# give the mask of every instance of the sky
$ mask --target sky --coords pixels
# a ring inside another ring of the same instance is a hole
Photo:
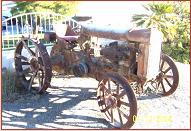
[[[131,24],[131,18],[133,14],[137,14],[146,13],[146,10],[141,6],[148,3],[148,1],[81,1],[78,7],[77,6],[78,12],[76,15],[87,16],[92,16],[94,20],[97,24],[112,24],[123,25],[127,25]],[[5,7],[7,6],[3,6],[3,15],[7,15],[10,16],[9,10]],[[4,0],[3,5],[8,4]]]
[[[126,25],[131,24],[131,18],[133,14],[137,14],[146,13],[146,11],[143,7],[142,5],[145,4],[149,3],[148,2],[130,1],[85,1],[80,4],[78,8],[79,10],[78,16],[79,15],[83,15],[92,16],[94,20],[95,18],[96,23],[101,24],[108,24]]]

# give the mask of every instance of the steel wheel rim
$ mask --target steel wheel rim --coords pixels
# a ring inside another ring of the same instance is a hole
[[[159,68],[160,69],[159,78],[158,76],[158,81],[157,85],[159,90],[161,90],[161,94],[164,96],[167,96],[172,94],[173,93],[174,93],[178,86],[179,80],[179,75],[178,70],[173,60],[168,56],[164,54],[161,55],[161,60]],[[166,63],[166,68],[165,66]]]
[[[123,86],[121,82],[120,84],[113,79],[111,78],[107,78],[109,79],[104,79],[101,81],[100,82],[98,86],[98,93],[97,91],[98,99],[98,105],[100,106],[101,112],[104,112],[106,120],[110,122],[110,124],[116,128],[129,128],[133,125],[135,121],[131,120],[134,118],[132,117],[137,115],[137,107],[133,107],[135,106],[131,103],[134,102],[135,105],[137,103],[134,101],[129,100],[128,93],[127,95],[127,90],[123,89]],[[115,100],[114,101],[115,104],[108,105],[107,102],[107,96],[112,96]],[[110,81],[111,84],[116,84],[116,88],[114,87],[116,89],[109,89],[109,86],[105,87],[103,86],[108,85],[108,81]],[[131,93],[133,93],[132,91]],[[128,102],[127,100],[128,98]]]
[[[19,80],[24,88],[30,91],[32,89],[38,92],[38,93],[42,93],[48,88],[51,78],[51,66],[50,64],[50,69],[47,69],[47,67],[50,62],[50,61],[46,59],[49,57],[46,53],[47,53],[46,48],[42,48],[43,46],[37,41],[30,39],[25,38],[18,42],[15,52],[15,67]],[[33,45],[36,48],[32,50],[30,46],[29,48],[29,44]],[[29,54],[26,55],[23,55],[24,52]],[[49,76],[46,74],[49,73]]]

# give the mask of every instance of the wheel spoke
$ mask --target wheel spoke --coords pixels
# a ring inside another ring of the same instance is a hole
[[[162,88],[164,93],[166,92],[165,88],[164,87],[163,81],[161,81]]]
[[[44,70],[45,67],[43,65],[39,64],[39,70]]]
[[[126,91],[124,90],[116,97],[117,99],[118,100],[126,94]]]
[[[111,94],[111,91],[105,87],[106,86],[102,83],[101,85],[100,83],[101,88],[102,88],[109,94]]]
[[[117,96],[119,94],[119,90],[120,90],[119,84],[117,84],[117,91],[116,89]]]
[[[36,78],[37,72],[36,72],[34,73],[33,74],[31,78],[30,77],[30,82],[28,88],[29,92],[30,91],[32,86],[32,81],[33,83],[35,76]]]
[[[105,87],[105,91],[109,94],[111,94],[111,91]]]
[[[164,72],[165,75],[171,68],[172,67],[168,67]]]
[[[18,75],[25,75],[31,72],[31,71],[30,67],[27,68],[22,71],[18,73],[20,74]]]
[[[173,78],[173,76],[169,75],[164,75],[164,78]]]
[[[101,112],[105,112],[109,110],[109,109],[113,106],[109,105],[107,106],[106,107],[106,108],[101,110]],[[109,112],[110,116],[112,115],[110,114]]]
[[[172,87],[172,86],[166,77],[165,80],[170,87]]]
[[[15,57],[26,61],[28,62],[30,60],[26,57],[16,53]]]
[[[30,63],[28,62],[21,62],[22,65],[30,65]]]
[[[111,90],[110,79],[109,77],[108,82],[108,89]]]
[[[114,121],[113,114],[113,110],[114,109],[110,108],[111,114],[111,121],[113,124]]]
[[[98,104],[100,107],[101,112],[105,114],[106,119],[113,127],[118,128],[131,128],[134,123],[130,118],[135,115],[137,115],[137,107],[136,98],[133,92],[133,90],[128,84],[128,82],[119,75],[115,73],[106,73],[106,75],[107,77],[101,80],[98,86],[97,94]],[[133,93],[129,98],[127,91],[129,91]],[[100,98],[103,97],[102,99]],[[107,90],[106,88],[107,86]]]
[[[42,85],[41,84],[41,78],[39,73],[38,71],[37,75],[39,83],[39,87],[41,90]]]
[[[179,75],[178,70],[175,63],[172,58],[171,58],[167,55],[166,54],[162,54],[161,57],[161,64],[160,69],[161,73],[158,78],[156,82],[158,83],[157,89],[158,88],[160,88],[160,90],[163,96],[167,96],[172,94],[173,93],[174,93],[178,86],[179,80]]]
[[[41,71],[45,70],[45,66],[41,65],[39,65],[39,70],[43,70]]]
[[[37,59],[38,57],[38,49],[39,48],[35,47],[35,55]]]
[[[119,111],[119,106],[117,109],[118,112],[121,125],[122,127],[123,123],[123,122],[120,110]]]
[[[27,49],[27,50],[30,54],[31,56],[35,56],[35,54],[27,45],[25,41],[23,41],[23,46],[24,44],[25,49]]]
[[[124,105],[130,107],[130,104],[122,101],[120,101],[122,105]]]
[[[161,83],[160,80],[157,87],[158,88]]]
[[[164,65],[164,61],[163,59],[161,65],[160,69],[162,72],[162,69]]]
[[[28,87],[28,83],[25,81],[21,80],[22,85],[26,90]]]
[[[52,75],[52,68],[51,61],[49,57],[48,53],[44,45],[39,42],[41,41],[28,38],[22,38],[17,44],[15,51],[14,60],[15,58],[15,69],[20,81],[22,86],[29,90],[33,90],[33,89],[37,90],[38,93],[43,93],[50,85],[50,83]],[[23,54],[24,52],[28,54],[25,55]],[[36,75],[34,74],[36,71]]]
[[[128,119],[129,116],[124,113],[124,112],[119,109],[118,110],[124,117]]]
[[[38,63],[42,66],[44,66],[43,61],[41,57],[37,57],[38,61]]]

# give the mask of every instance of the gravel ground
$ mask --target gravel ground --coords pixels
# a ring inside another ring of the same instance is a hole
[[[112,126],[104,119],[104,115],[99,111],[99,107],[97,103],[96,96],[96,91],[97,81],[93,79],[89,78],[53,78],[51,83],[52,87],[47,90],[47,93],[41,96],[39,95],[25,95],[20,99],[13,102],[7,102],[2,104],[2,128],[5,129],[37,128],[49,128],[80,129],[91,128],[95,129],[106,128],[112,128]],[[153,129],[160,128],[164,129],[190,128],[190,65],[180,64],[182,63],[176,63],[179,70],[180,80],[179,86],[175,93],[168,97],[145,96],[137,97],[138,101],[138,114],[137,121],[131,129]]]

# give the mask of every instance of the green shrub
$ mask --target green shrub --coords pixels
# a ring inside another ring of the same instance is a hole
[[[163,44],[162,50],[163,52],[164,53],[170,56],[175,60],[179,62],[186,63],[186,64],[190,64],[190,48],[188,47],[182,48],[184,47],[178,47],[168,44]]]
[[[177,61],[184,63],[190,63],[190,34],[190,2],[188,1],[183,1],[169,2],[166,1],[162,2],[154,2],[147,4],[149,5],[144,5],[145,9],[151,13],[145,14],[135,14],[132,21],[138,26],[147,27],[145,28],[153,27],[157,27],[159,31],[163,32],[163,47],[162,49],[165,54],[167,54],[173,58]]]

